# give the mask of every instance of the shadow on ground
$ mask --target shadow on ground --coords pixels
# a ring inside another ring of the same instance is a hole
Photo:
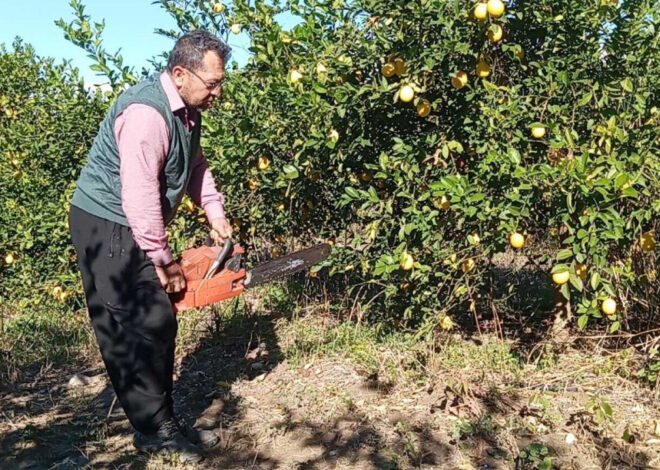
[[[226,318],[210,307],[195,328],[204,332],[199,341],[179,355],[175,388],[175,410],[188,421],[219,434],[220,442],[196,468],[274,469],[283,468],[326,470],[338,468],[375,469],[431,468],[436,469],[537,469],[547,455],[558,469],[626,469],[647,468],[659,455],[646,447],[629,445],[595,421],[579,398],[551,391],[521,390],[501,384],[471,383],[463,386],[449,385],[451,377],[441,377],[428,388],[401,390],[333,359],[295,367],[284,361],[277,334],[277,321],[287,313],[286,305],[276,305],[264,313],[264,301],[257,306],[247,301]],[[124,469],[179,468],[175,458],[139,455],[131,446],[132,431],[105,378],[103,368],[97,367],[82,371],[90,379],[71,390],[66,386],[75,371],[62,369],[41,370],[2,395],[0,413],[0,469],[62,469],[95,468]],[[567,403],[559,421],[531,404],[534,395]],[[564,435],[569,431],[578,435],[580,445],[567,446]],[[639,399],[651,408],[657,404]],[[530,453],[540,448],[544,455]]]

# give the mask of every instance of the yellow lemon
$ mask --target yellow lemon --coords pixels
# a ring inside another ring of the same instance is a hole
[[[453,321],[452,320],[450,316],[444,315],[440,323],[441,328],[445,330],[447,330],[451,329],[454,325]]]
[[[552,277],[553,282],[554,282],[559,285],[565,284],[569,280],[570,276],[570,275],[569,271],[561,271],[553,274]]]
[[[285,209],[285,204],[284,202],[280,202],[277,206],[277,210],[280,211],[284,211]]]
[[[281,256],[282,252],[281,248],[277,246],[273,247],[271,254],[272,256],[272,258],[278,258]]]
[[[468,81],[468,77],[467,73],[461,70],[459,70],[451,80],[452,84],[456,89],[460,89],[467,85]]]
[[[431,110],[431,103],[426,99],[422,99],[417,105],[417,111],[419,116],[421,117],[425,117],[429,115]]]
[[[225,6],[220,2],[214,2],[212,5],[213,11],[214,13],[219,14],[225,11]]]
[[[414,264],[414,258],[408,253],[404,252],[401,256],[400,261],[400,265],[402,269],[407,271],[412,269]]]
[[[5,256],[4,260],[7,265],[10,265],[14,263],[15,262],[15,258],[13,254],[11,253],[7,253]]]
[[[54,287],[52,292],[53,296],[57,298],[62,292],[62,288],[59,286],[55,286],[57,287]]]
[[[337,141],[339,138],[339,134],[337,130],[333,129],[328,133],[328,139],[332,141]]]
[[[534,138],[540,139],[544,137],[546,133],[546,128],[544,127],[532,127],[531,129],[531,133]]]
[[[327,73],[327,69],[326,65],[322,62],[318,62],[316,66],[316,73],[320,75]]]
[[[487,5],[487,10],[489,14],[493,17],[498,18],[502,16],[505,10],[505,6],[502,0],[488,0]]]
[[[479,245],[481,241],[480,234],[479,236],[478,232],[474,232],[471,234],[472,240],[472,244],[477,245]]]
[[[234,34],[239,34],[241,31],[241,25],[237,23],[233,23],[231,27],[231,32]]]
[[[577,275],[583,280],[585,280],[587,275],[587,268],[586,264],[581,263],[577,263],[575,266],[575,270]]]
[[[477,63],[476,68],[476,72],[477,76],[481,78],[485,78],[489,76],[491,71],[490,67],[486,61],[482,60],[481,60]]]
[[[602,301],[601,308],[602,312],[606,314],[607,315],[611,315],[615,314],[617,308],[617,304],[615,300],[609,297]]]
[[[444,210],[448,210],[449,209],[451,205],[450,201],[445,194],[438,199],[437,198],[434,200],[434,204],[439,208]]]
[[[289,76],[290,82],[294,84],[300,81],[303,77],[303,75],[296,69],[292,69]]]
[[[403,102],[410,102],[414,97],[415,92],[414,92],[413,88],[409,85],[405,85],[400,88],[399,93],[399,99]]]
[[[655,235],[653,231],[650,231],[643,234],[640,238],[640,245],[642,250],[647,252],[655,250],[656,245],[656,239]]]
[[[193,212],[194,210],[194,204],[192,200],[188,199],[186,199],[183,204],[184,204],[185,208],[190,212]]]
[[[228,101],[224,101],[222,104],[222,106],[223,110],[228,111],[230,111],[233,107],[233,103],[232,103]]]
[[[405,61],[401,58],[395,58],[393,62],[394,69],[396,74],[400,76],[404,74],[406,70]]]
[[[390,77],[395,74],[395,65],[390,62],[388,62],[382,65],[381,71],[384,76],[389,78]]]
[[[472,258],[464,260],[461,264],[461,268],[464,273],[467,273],[473,270],[475,266],[475,262]]]
[[[478,3],[475,7],[473,13],[473,14],[476,19],[481,20],[485,19],[488,13],[487,4],[485,3]]]
[[[265,170],[269,167],[270,163],[270,160],[265,156],[261,156],[258,160],[258,168],[261,170]]]
[[[512,247],[518,249],[523,247],[525,243],[525,239],[523,235],[517,232],[513,232],[510,236],[509,238],[509,242]]]
[[[490,41],[494,42],[498,42],[502,39],[503,33],[503,29],[498,25],[494,25],[490,30],[489,28],[487,35]]]
[[[253,179],[249,179],[248,182],[248,188],[251,190],[255,190],[258,188],[259,184],[257,180]]]

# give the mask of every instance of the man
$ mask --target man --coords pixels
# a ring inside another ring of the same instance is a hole
[[[88,309],[102,356],[118,399],[135,431],[134,446],[143,451],[178,451],[180,460],[194,462],[202,459],[201,445],[214,445],[218,437],[208,431],[196,431],[181,424],[174,415],[172,396],[175,341],[177,323],[168,294],[185,289],[185,280],[180,267],[173,259],[167,243],[166,224],[172,219],[186,191],[196,204],[203,207],[212,229],[220,240],[231,237],[232,231],[224,213],[224,198],[216,189],[211,172],[200,148],[201,110],[207,109],[221,96],[226,62],[230,53],[228,46],[206,31],[195,31],[183,35],[176,43],[170,55],[166,71],[125,90],[113,104],[102,122],[78,181],[69,216],[69,224],[82,276]]]

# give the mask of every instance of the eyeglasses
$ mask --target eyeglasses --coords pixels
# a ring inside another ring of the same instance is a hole
[[[209,82],[201,77],[196,73],[189,69],[185,69],[189,72],[198,78],[206,87],[209,91],[210,92],[212,92],[221,88],[224,80],[214,81]]]

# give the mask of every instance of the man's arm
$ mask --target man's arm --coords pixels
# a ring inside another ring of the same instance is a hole
[[[214,231],[223,239],[230,238],[232,234],[231,226],[227,220],[224,209],[224,196],[216,188],[212,173],[200,147],[195,158],[191,177],[188,188],[188,193],[195,204],[202,207],[205,211],[209,223]]]
[[[134,239],[140,248],[144,250],[155,266],[157,275],[167,292],[175,292],[185,287],[185,280],[178,264],[174,262],[168,245],[161,202],[160,176],[169,148],[169,132],[163,117],[152,107],[140,104],[131,104],[115,120],[114,129],[120,157],[120,171],[122,207],[132,230]]]

